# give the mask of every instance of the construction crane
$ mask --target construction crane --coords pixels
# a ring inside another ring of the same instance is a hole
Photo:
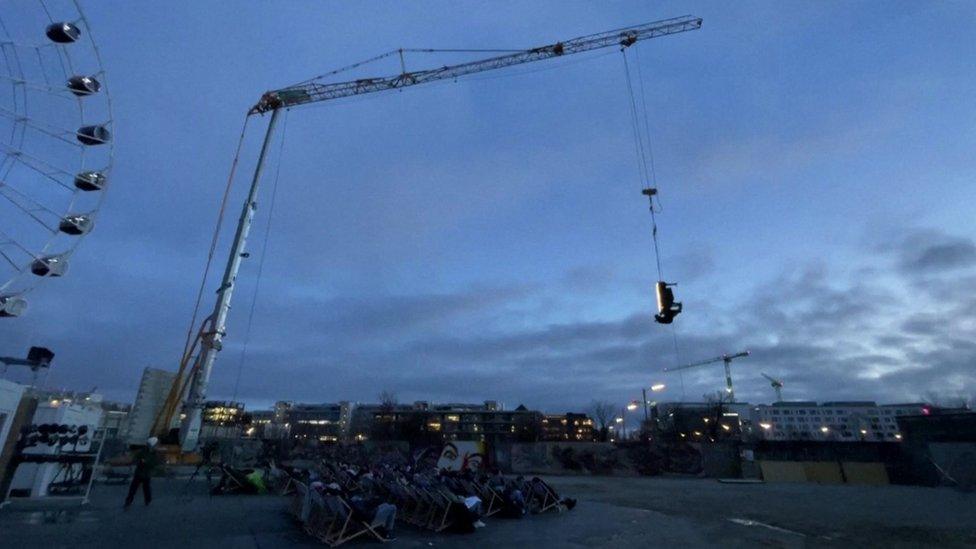
[[[784,385],[783,381],[770,376],[765,373],[760,374],[769,381],[776,394],[776,401],[781,403],[782,399],[782,395],[781,390]]]
[[[248,194],[242,210],[212,314],[204,320],[196,336],[185,352],[170,393],[154,424],[153,431],[160,436],[168,435],[180,403],[184,402],[183,409],[184,415],[179,430],[179,444],[184,452],[192,451],[197,445],[208,384],[212,368],[226,332],[226,322],[238,272],[243,258],[247,257],[246,244],[256,207],[256,197],[269,147],[281,110],[299,106],[366,94],[388,91],[510,67],[610,47],[627,48],[639,41],[699,29],[703,19],[689,15],[585,36],[531,49],[470,62],[411,72],[404,70],[398,75],[333,83],[310,81],[264,93],[259,102],[248,111],[248,116],[270,113],[264,140],[256,163]]]
[[[731,371],[731,362],[735,359],[750,356],[750,351],[745,351],[733,354],[728,354],[706,360],[672,368],[665,368],[663,372],[672,372],[702,366],[719,362],[723,362],[725,371],[726,381],[726,390],[730,403],[735,401]]]

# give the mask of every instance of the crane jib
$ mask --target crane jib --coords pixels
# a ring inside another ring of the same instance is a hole
[[[310,82],[267,92],[248,114],[259,114],[282,108],[407,87],[440,80],[457,78],[463,76],[511,66],[614,46],[628,47],[641,40],[699,29],[703,19],[693,16],[685,16],[586,36],[523,51],[465,63],[383,77],[358,79],[352,81],[332,83]]]

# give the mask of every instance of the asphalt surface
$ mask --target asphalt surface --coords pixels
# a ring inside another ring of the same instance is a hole
[[[574,511],[531,516],[521,520],[487,519],[487,526],[470,535],[435,534],[405,527],[398,529],[396,547],[853,547],[976,547],[976,494],[964,494],[948,489],[888,486],[884,487],[822,486],[803,484],[731,485],[705,479],[562,477],[547,479],[563,494],[580,499]],[[243,548],[322,547],[299,529],[286,512],[287,499],[274,496],[208,496],[204,483],[157,479],[154,483],[155,500],[148,508],[138,502],[128,511],[121,509],[126,487],[96,485],[90,505],[55,511],[0,510],[0,548],[65,547],[170,547]],[[348,546],[368,546],[376,543],[354,541]]]

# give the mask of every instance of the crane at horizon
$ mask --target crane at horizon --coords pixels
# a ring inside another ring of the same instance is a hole
[[[781,390],[784,385],[783,381],[772,377],[766,374],[761,372],[761,375],[769,381],[776,394],[777,403],[782,401],[782,395]]]
[[[747,350],[733,354],[727,354],[710,359],[692,363],[681,366],[670,368],[665,368],[663,372],[672,372],[702,366],[719,362],[723,362],[724,366],[726,381],[726,390],[730,402],[734,402],[735,399],[731,374],[731,362],[735,359],[749,356],[750,352]]]

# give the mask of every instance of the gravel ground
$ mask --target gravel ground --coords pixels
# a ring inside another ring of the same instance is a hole
[[[589,502],[606,503],[616,507],[639,508],[669,517],[691,520],[708,534],[706,539],[715,545],[748,544],[749,540],[759,541],[768,546],[806,546],[921,547],[976,547],[976,493],[964,493],[950,489],[907,486],[863,486],[780,483],[764,484],[723,484],[711,479],[667,478],[633,478],[559,477],[550,481],[563,492],[580,494]],[[759,538],[747,530],[766,531]]]
[[[976,547],[976,494],[962,494],[948,489],[796,485],[731,485],[703,479],[558,477],[548,479],[562,493],[580,499],[574,511],[534,516],[521,520],[488,519],[486,527],[469,536],[427,533],[402,527],[393,546],[404,547],[780,547]],[[155,500],[149,508],[137,503],[129,512],[120,508],[126,487],[97,485],[90,505],[58,512],[0,510],[0,547],[24,549],[35,547],[178,547],[235,548],[320,547],[297,528],[285,512],[286,499],[272,496],[207,496],[204,484],[160,479],[154,482]],[[355,541],[352,546],[375,545]]]

